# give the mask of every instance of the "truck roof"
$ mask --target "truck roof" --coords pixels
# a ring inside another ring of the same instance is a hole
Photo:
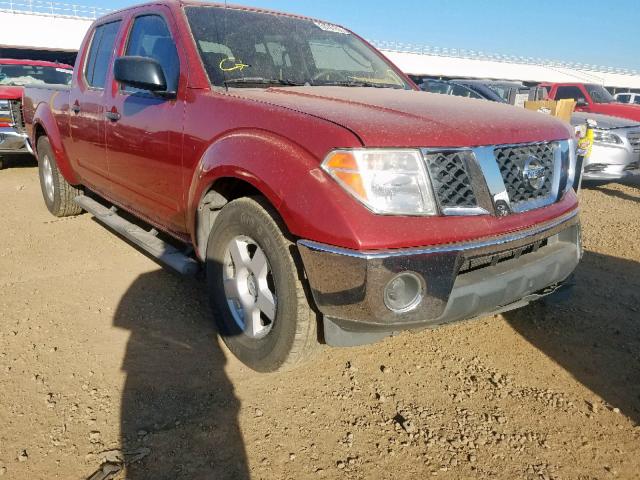
[[[22,59],[10,59],[0,58],[0,65],[23,65],[36,66],[58,68],[63,68],[73,70],[73,66],[61,63],[38,60]]]
[[[136,8],[157,5],[163,5],[172,8],[180,8],[184,6],[202,6],[215,7],[271,14],[306,20],[319,21],[326,23],[336,24],[334,22],[330,22],[321,19],[264,8],[238,5],[236,4],[228,4],[217,2],[211,2],[195,0],[159,0],[132,5],[119,9],[99,18],[105,18]]]

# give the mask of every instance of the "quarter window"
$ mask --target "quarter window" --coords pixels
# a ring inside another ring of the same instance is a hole
[[[132,28],[126,51],[126,56],[139,56],[152,58],[159,62],[163,69],[167,84],[168,91],[177,91],[179,76],[179,59],[175,43],[164,19],[158,15],[147,15],[136,18]],[[133,88],[127,87],[126,91],[137,91]]]
[[[120,27],[120,21],[116,21],[96,27],[89,51],[85,71],[85,76],[88,84],[93,87],[100,88],[104,88],[110,61],[114,48],[115,40]]]

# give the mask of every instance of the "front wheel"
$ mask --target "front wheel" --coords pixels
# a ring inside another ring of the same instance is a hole
[[[81,191],[68,183],[59,171],[53,150],[47,137],[43,136],[38,139],[37,146],[37,152],[41,189],[45,203],[50,213],[58,217],[63,217],[81,214],[82,210],[74,201],[75,197],[81,194]]]
[[[294,244],[283,235],[284,227],[276,212],[261,197],[237,199],[227,204],[220,212],[209,237],[206,259],[207,281],[211,303],[220,333],[229,349],[245,364],[254,370],[266,372],[290,368],[307,359],[317,344],[317,318],[310,306],[296,265]]]

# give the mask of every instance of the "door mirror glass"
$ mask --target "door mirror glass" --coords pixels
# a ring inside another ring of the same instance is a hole
[[[114,66],[114,76],[115,80],[124,85],[157,93],[167,93],[167,84],[165,75],[161,65],[157,60],[148,57],[130,56],[116,58]]]
[[[588,102],[584,99],[586,98],[580,97],[582,98],[578,98],[576,102],[578,107],[586,107],[588,106]]]

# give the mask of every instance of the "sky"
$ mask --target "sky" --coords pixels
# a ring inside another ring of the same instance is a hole
[[[399,0],[393,1],[333,0],[235,0],[230,3],[262,7],[310,16],[344,25],[369,40],[389,41],[481,51],[488,53],[513,55],[626,68],[640,70],[640,2],[636,0],[540,0],[529,2],[518,0]],[[75,0],[79,3],[109,8],[117,8],[141,2],[133,0]]]

